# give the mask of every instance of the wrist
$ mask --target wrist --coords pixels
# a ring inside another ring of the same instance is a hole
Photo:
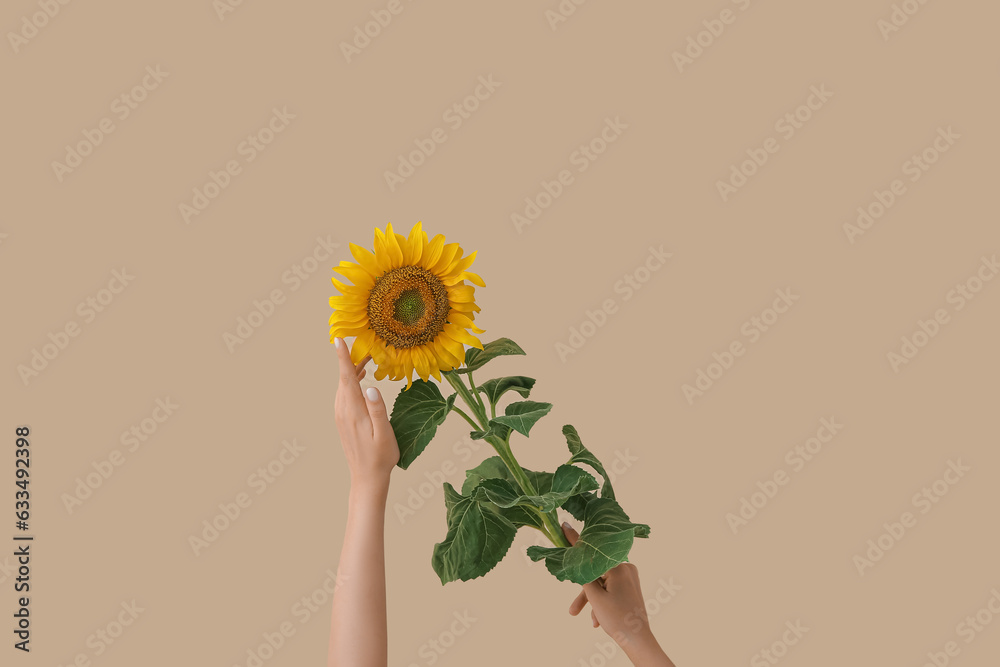
[[[350,493],[351,498],[359,500],[379,500],[384,501],[387,499],[389,486],[389,475],[368,475],[364,476],[352,474],[351,478]]]

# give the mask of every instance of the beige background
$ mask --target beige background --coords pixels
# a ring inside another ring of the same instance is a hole
[[[616,480],[624,509],[653,532],[634,547],[656,634],[677,664],[749,664],[796,620],[810,630],[781,660],[787,665],[921,664],[954,639],[962,651],[951,664],[987,667],[1000,655],[1000,619],[966,643],[955,626],[984,607],[1000,580],[996,423],[1000,282],[993,281],[958,312],[947,294],[1000,249],[996,212],[998,7],[988,2],[929,2],[885,41],[876,24],[894,11],[891,1],[690,3],[588,1],[553,30],[545,16],[558,2],[409,2],[350,64],[339,47],[388,3],[244,2],[220,19],[210,0],[151,3],[95,0],[69,3],[15,53],[8,36],[0,62],[4,91],[0,271],[3,314],[2,430],[11,448],[18,423],[32,427],[32,653],[11,649],[12,576],[0,569],[6,664],[68,665],[82,652],[96,665],[247,665],[247,653],[288,620],[296,631],[264,665],[323,665],[329,630],[329,600],[306,622],[292,610],[336,569],[344,527],[348,477],[333,421],[336,363],[328,329],[331,267],[390,220],[404,234],[417,221],[478,253],[482,339],[511,336],[529,355],[493,362],[488,376],[521,372],[539,379],[533,397],[556,408],[515,451],[526,467],[554,469],[567,456],[559,428],[572,422],[600,458],[636,458]],[[456,415],[411,469],[394,472],[386,527],[391,665],[602,665],[607,635],[565,612],[579,587],[557,581],[522,554],[532,538],[523,530],[505,560],[484,579],[441,586],[429,563],[432,547],[446,533],[440,482],[416,513],[401,520],[395,512],[438,470],[467,470],[487,455],[460,444],[466,429]],[[785,287],[800,298],[705,394],[689,405],[681,390],[741,333]],[[851,245],[842,226],[898,177],[908,188],[882,219]],[[894,372],[886,357],[940,307],[952,318],[911,363]],[[771,136],[781,149],[725,203],[715,184]],[[792,479],[735,535],[725,517],[779,469]],[[533,224],[518,232],[510,217],[565,168],[575,180]],[[243,171],[188,225],[178,207],[233,158]],[[917,524],[862,577],[852,560],[907,510]],[[393,192],[382,174],[440,126],[449,138]],[[736,20],[682,73],[671,56],[728,7]],[[60,183],[51,166],[107,116],[116,129]],[[800,473],[785,462],[785,453],[814,434],[824,416],[845,427]],[[198,556],[188,540],[242,491],[253,503]],[[276,288],[286,301],[232,353],[222,337]],[[620,307],[582,348],[563,362],[555,349],[607,298]],[[901,167],[949,125],[961,138],[914,184]],[[971,470],[925,515],[910,500],[958,458]],[[611,117],[629,126],[582,174],[569,160]],[[247,480],[293,438],[306,450],[259,496]],[[806,101],[811,86],[826,86],[834,95],[787,141],[774,123]],[[62,499],[117,448],[125,462],[71,513]],[[180,407],[133,453],[118,438],[168,397]],[[251,163],[237,152],[241,142],[267,124],[275,106],[296,116]],[[101,656],[86,642],[132,599],[145,610]],[[26,385],[17,371],[71,320],[81,331]],[[88,324],[76,308],[124,267],[135,280]],[[627,302],[614,286],[660,246],[673,257]],[[489,74],[501,85],[458,129],[442,118]],[[170,74],[122,121],[110,105],[141,82],[148,65]],[[340,245],[296,290],[282,276],[313,253],[319,237]],[[5,35],[41,9],[33,0],[10,0],[1,11]],[[1,478],[5,542],[13,532],[11,455]],[[448,637],[454,612],[478,619],[461,636]],[[664,605],[653,596],[670,579],[682,588]],[[430,659],[440,634],[451,647]],[[401,385],[382,382],[389,401]]]

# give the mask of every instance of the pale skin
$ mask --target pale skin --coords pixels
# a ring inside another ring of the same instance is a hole
[[[334,595],[328,662],[328,667],[387,667],[388,655],[384,544],[385,513],[390,477],[399,459],[399,450],[380,391],[372,387],[363,393],[360,382],[366,375],[365,365],[372,359],[368,355],[355,365],[351,360],[347,344],[339,338],[335,340],[339,362],[339,383],[335,401],[335,420],[351,475],[345,536],[337,573],[337,583]],[[589,602],[594,627],[602,627],[637,667],[675,667],[654,638],[649,625],[636,567],[630,563],[623,563],[610,570],[599,580],[586,584],[569,609],[570,614],[578,615]],[[567,524],[563,524],[564,533],[571,544],[576,542],[579,534]]]

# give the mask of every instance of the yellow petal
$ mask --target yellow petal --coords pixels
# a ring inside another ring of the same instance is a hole
[[[463,328],[470,329],[475,333],[485,333],[485,331],[477,327],[471,317],[456,311],[454,311],[449,314],[448,319],[453,323]]]
[[[388,249],[387,240],[381,229],[375,228],[374,246],[375,255],[380,271],[383,273],[391,269],[391,258]]]
[[[478,251],[473,251],[471,254],[463,258],[460,255],[455,258],[450,266],[444,271],[444,275],[449,276],[457,273],[461,273],[471,266],[474,261]]]
[[[423,252],[425,235],[422,230],[422,223],[418,221],[411,230],[407,241],[406,252],[404,252],[404,261],[406,265],[418,266]]]
[[[354,342],[351,352],[352,363],[356,364],[360,362],[362,358],[369,354],[375,337],[375,332],[370,329],[357,337]]]
[[[344,261],[340,266],[332,268],[339,273],[353,282],[358,287],[362,287],[370,289],[374,284],[374,280],[371,274],[367,272],[364,268],[358,265]]]
[[[451,367],[444,370],[449,370],[460,367],[464,362],[464,346],[460,343],[443,334],[438,336],[432,344],[439,359],[445,362],[445,366]]]
[[[369,289],[364,288],[353,285],[349,285],[337,280],[336,278],[331,278],[332,281],[335,287],[342,292],[345,296],[356,297],[360,296],[367,298]]]
[[[451,264],[456,254],[462,252],[458,243],[444,244],[440,257],[429,270],[436,275],[440,276],[444,275],[444,269]]]
[[[430,374],[429,361],[421,347],[419,346],[411,348],[411,356],[413,360],[414,366],[420,378],[426,381]]]
[[[456,286],[448,287],[449,300],[453,302],[470,302],[474,300],[474,287],[469,285],[460,285]]]
[[[374,276],[378,276],[382,274],[380,270],[374,254],[367,250],[353,243],[349,243],[350,250],[353,256],[364,269]]]
[[[403,265],[403,253],[398,240],[401,236],[392,231],[392,224],[388,222],[386,232],[386,244],[390,259],[390,264],[391,268],[397,268]]]
[[[480,349],[483,349],[483,344],[475,337],[470,334],[465,330],[453,324],[446,324],[444,330],[449,336],[462,343],[467,344]]]
[[[430,242],[421,259],[421,266],[429,270],[435,265],[440,258],[445,242],[445,237],[438,233]]]

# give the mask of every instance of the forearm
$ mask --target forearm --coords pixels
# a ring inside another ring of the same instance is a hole
[[[622,643],[622,647],[627,656],[635,667],[676,667],[660,646],[650,631],[644,635]]]
[[[334,595],[328,665],[332,667],[387,667],[387,629],[384,542],[384,527],[388,480],[383,483],[360,485],[352,483],[349,498],[348,515],[343,548],[338,568],[338,586]]]

